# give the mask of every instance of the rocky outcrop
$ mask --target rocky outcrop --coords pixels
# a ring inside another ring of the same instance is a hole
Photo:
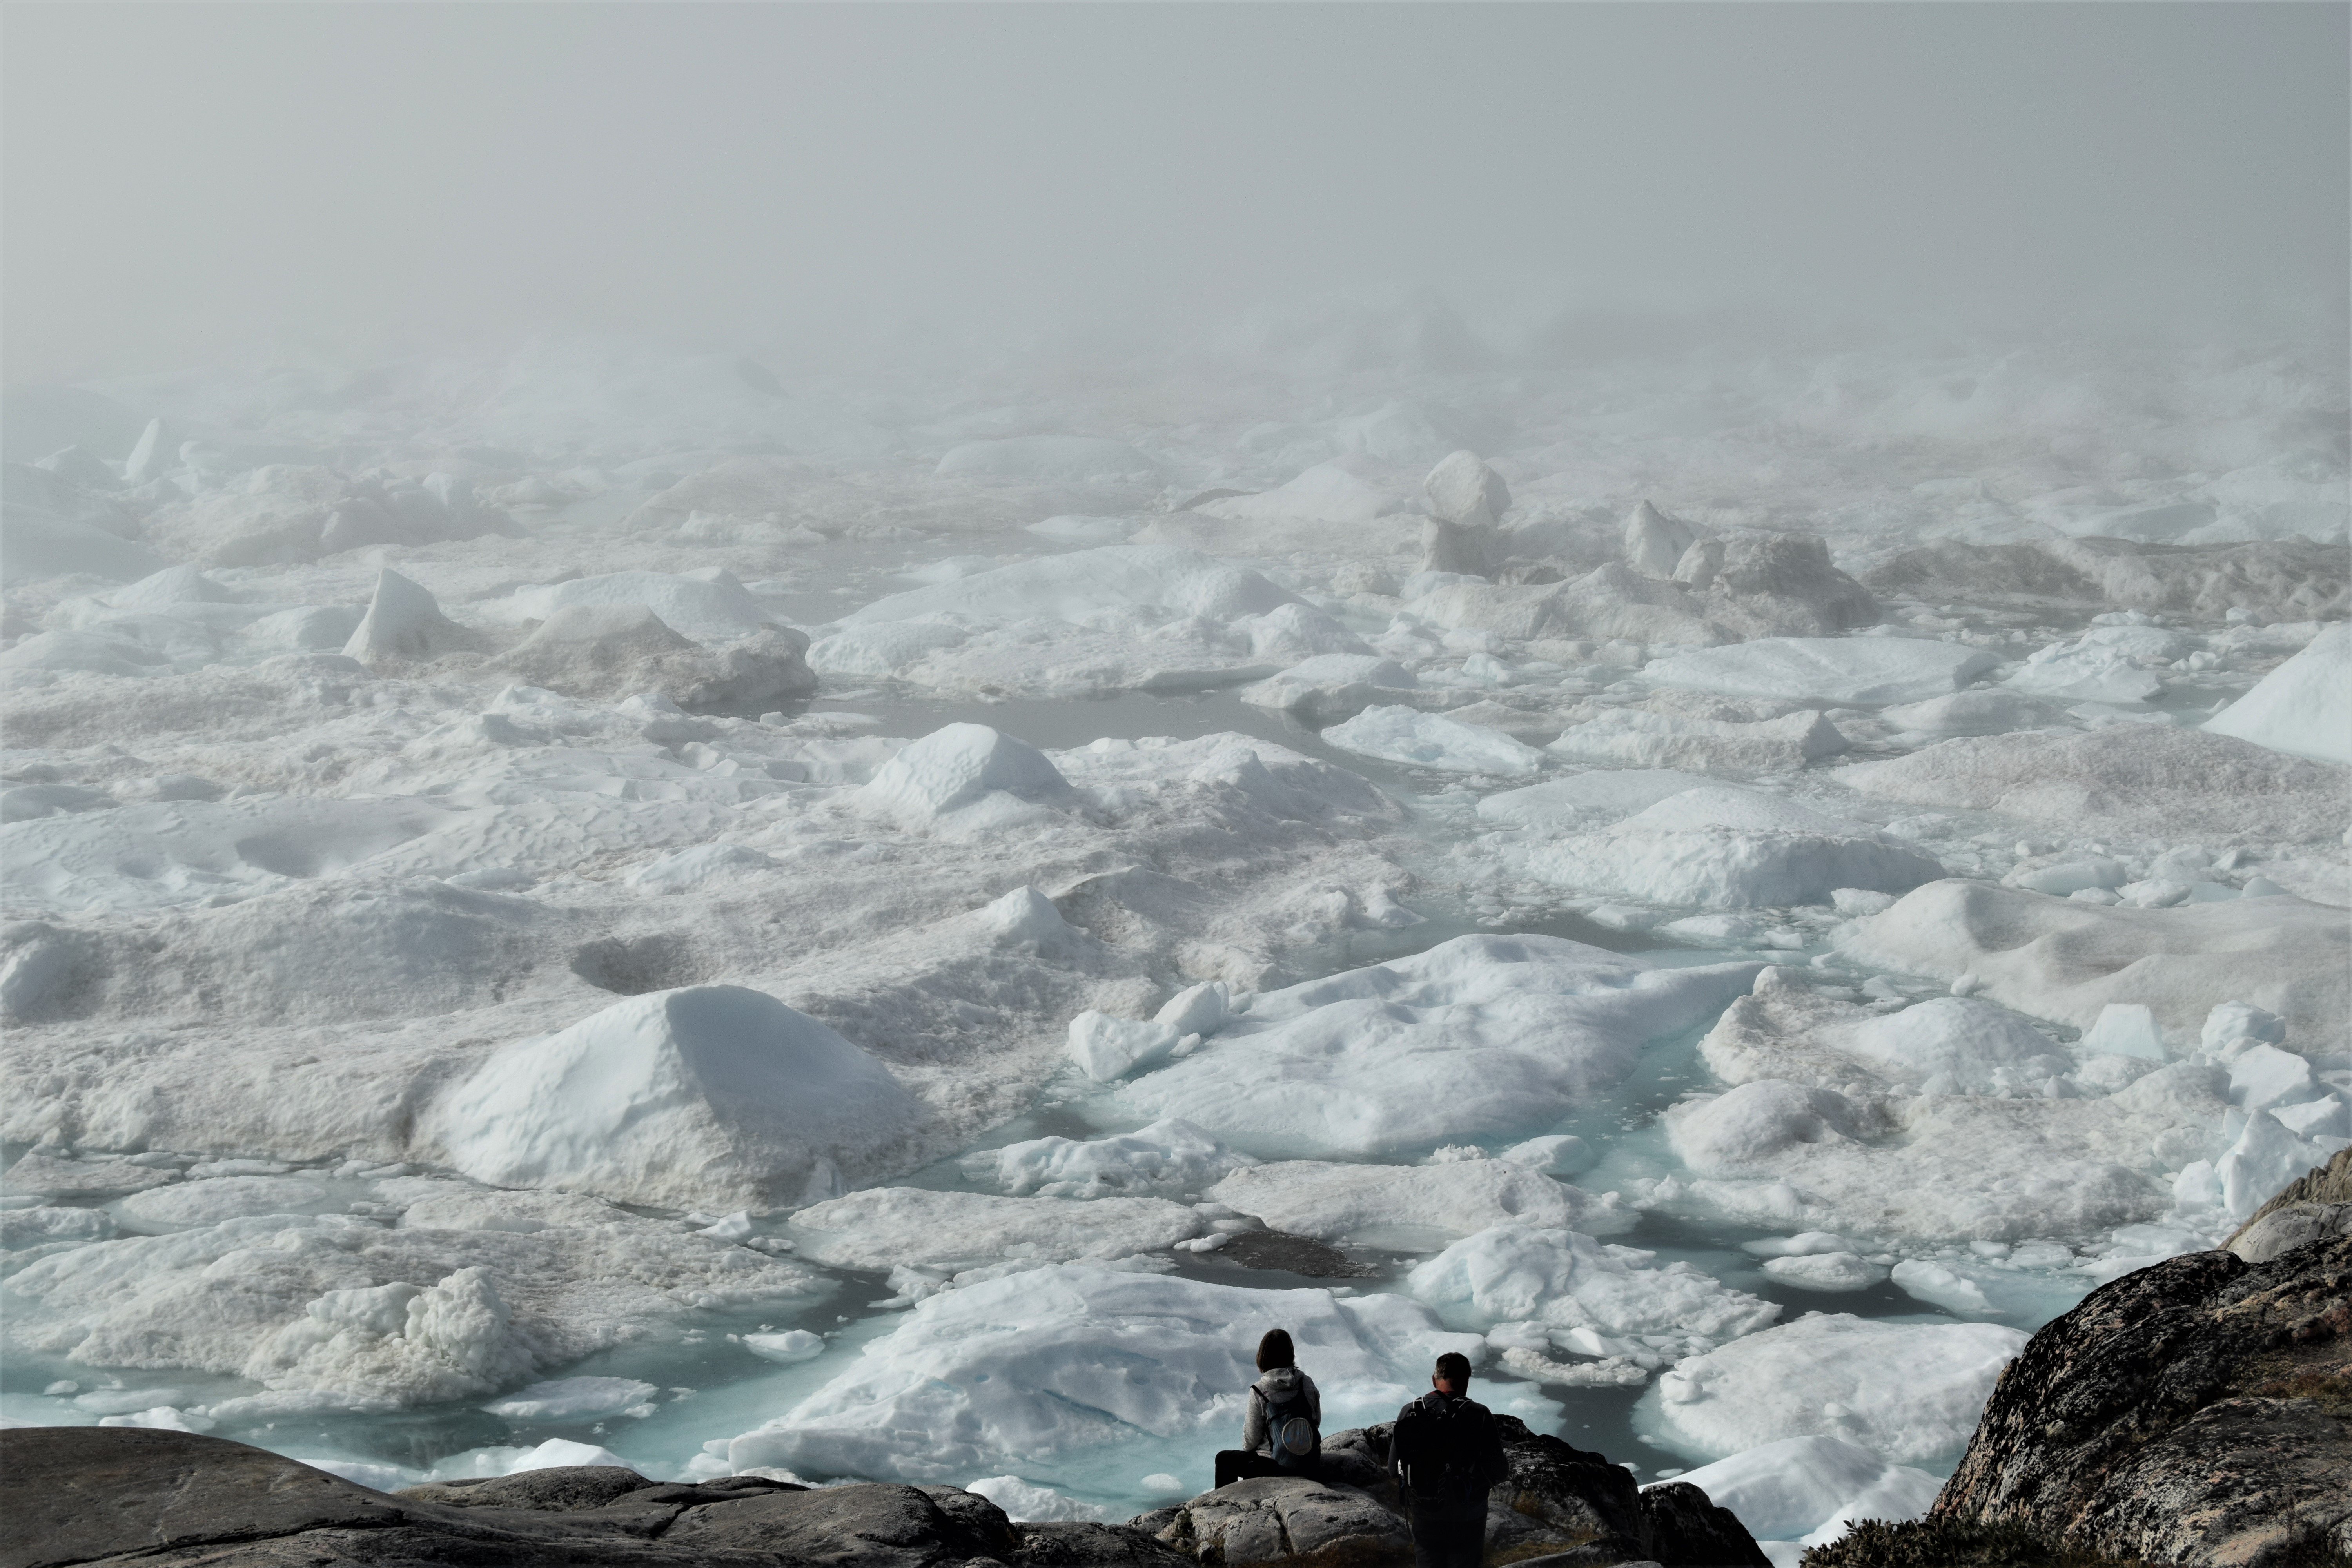
[[[21,1428],[0,1433],[0,1568],[64,1568],[69,1564],[134,1562],[152,1568],[341,1568],[346,1564],[520,1568],[1173,1568],[1188,1560],[1132,1527],[1094,1524],[1015,1525],[988,1500],[955,1489],[865,1484],[815,1489],[746,1476],[692,1485],[656,1483],[614,1467],[562,1467],[488,1480],[424,1486],[389,1496],[255,1447],[191,1434],[130,1428]]]
[[[1496,1563],[1609,1565],[1653,1562],[1664,1568],[1761,1568],[1768,1561],[1738,1520],[1695,1486],[1679,1483],[1641,1490],[1623,1467],[1499,1416],[1509,1475],[1488,1496],[1487,1558]],[[1234,1568],[1262,1564],[1296,1568],[1353,1568],[1411,1563],[1410,1535],[1400,1498],[1385,1469],[1390,1426],[1384,1425],[1335,1433],[1325,1443],[1321,1473],[1316,1479],[1263,1479],[1240,1482],[1132,1521],[1194,1561]]]
[[[2224,1250],[2178,1257],[2114,1281],[2036,1334],[1997,1386],[1969,1450],[1928,1515],[1929,1527],[2021,1526],[2063,1551],[2163,1563],[2270,1566],[2352,1551],[2352,1239],[2339,1237],[2308,1244],[2258,1263]]]
[[[2267,1262],[2303,1245],[2334,1237],[2352,1236],[2352,1147],[2337,1151],[2329,1162],[2290,1183],[2256,1210],[2222,1247],[2249,1263]]]

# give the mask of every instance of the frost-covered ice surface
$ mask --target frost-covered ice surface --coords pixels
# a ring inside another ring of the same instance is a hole
[[[2172,358],[2042,342],[1598,353],[1566,370],[1513,348],[1432,366],[1415,345],[1473,340],[1432,304],[1220,339],[1207,365],[1081,381],[1040,370],[850,385],[635,345],[549,343],[507,359],[11,391],[0,644],[5,1304],[0,1417],[205,1430],[278,1448],[375,1485],[593,1461],[686,1478],[746,1468],[971,1484],[1021,1518],[1120,1518],[1205,1486],[1269,1326],[1289,1327],[1338,1426],[1391,1415],[1444,1348],[1471,1354],[1496,1405],[1645,1467],[1683,1468],[1780,1552],[1924,1505],[2021,1336],[2116,1274],[2214,1240],[2347,1126],[2346,510],[2342,374],[2270,351]]]

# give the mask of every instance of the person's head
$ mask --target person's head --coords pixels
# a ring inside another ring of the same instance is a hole
[[[1278,1328],[1267,1331],[1262,1338],[1256,1354],[1256,1367],[1262,1372],[1296,1366],[1293,1340],[1286,1331]]]
[[[1459,1352],[1447,1352],[1437,1358],[1432,1382],[1433,1387],[1448,1396],[1458,1397],[1466,1393],[1471,1374],[1471,1366],[1466,1357]]]

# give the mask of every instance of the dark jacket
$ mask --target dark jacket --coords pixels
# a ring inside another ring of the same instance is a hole
[[[1508,1476],[1498,1428],[1489,1409],[1465,1396],[1450,1397],[1433,1389],[1401,1410],[1391,1437],[1389,1468],[1416,1518],[1484,1517],[1487,1490]],[[1454,1475],[1449,1482],[1438,1479],[1438,1472],[1448,1468],[1449,1456]]]

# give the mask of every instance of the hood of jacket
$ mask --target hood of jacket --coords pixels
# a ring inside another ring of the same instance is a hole
[[[1304,1373],[1296,1366],[1270,1369],[1255,1380],[1255,1388],[1270,1401],[1296,1397],[1303,1392],[1307,1380]]]

